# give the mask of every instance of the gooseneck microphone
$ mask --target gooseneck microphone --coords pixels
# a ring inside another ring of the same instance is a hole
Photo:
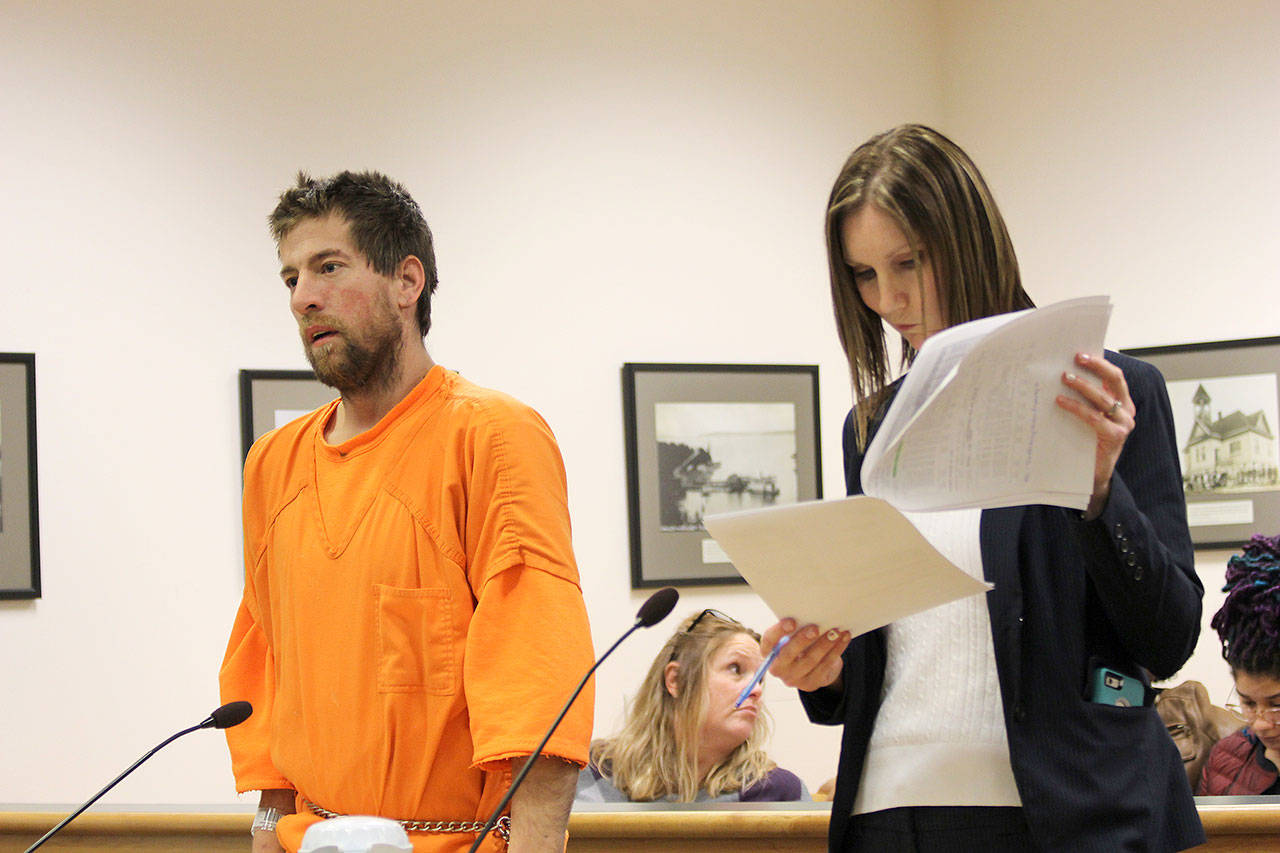
[[[665,618],[673,609],[679,598],[679,592],[670,586],[659,590],[649,597],[638,610],[634,626],[615,643],[605,655],[601,657],[601,661],[634,630],[641,627],[645,628],[653,626]]]
[[[224,729],[236,726],[250,717],[253,712],[251,704],[247,701],[240,700],[225,704],[214,710],[197,728],[209,728]],[[187,732],[178,733],[175,738],[192,730],[188,728]]]
[[[539,744],[513,781],[506,794],[485,823],[468,853],[475,853],[489,832],[496,823],[555,731],[593,673],[613,651],[637,629],[650,627],[658,623],[671,612],[678,600],[679,594],[675,588],[667,587],[659,590],[649,597],[639,608],[634,624],[602,655],[598,658],[579,683]]]
[[[182,736],[198,730],[208,728],[224,729],[243,723],[252,713],[252,705],[246,701],[236,701],[222,705],[216,709],[201,723],[178,732],[162,742],[141,757],[75,811],[55,826],[24,852],[30,853],[41,846],[82,813],[138,767],[165,746]]]

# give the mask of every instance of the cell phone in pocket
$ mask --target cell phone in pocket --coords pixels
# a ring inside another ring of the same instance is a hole
[[[1145,688],[1141,680],[1104,666],[1095,666],[1091,672],[1089,701],[1102,704],[1124,707],[1138,707],[1144,704]]]

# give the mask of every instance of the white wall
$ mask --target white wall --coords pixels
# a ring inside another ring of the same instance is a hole
[[[630,592],[619,372],[623,361],[818,362],[822,372],[825,480],[839,493],[839,423],[849,395],[827,305],[820,223],[828,183],[852,141],[908,116],[940,117],[937,20],[933,2],[719,2],[360,4],[196,4],[126,0],[109,4],[3,0],[0,42],[0,258],[0,350],[37,353],[43,600],[1,605],[0,803],[79,802],[139,754],[217,705],[216,673],[239,591],[237,369],[304,366],[263,220],[296,169],[379,168],[403,180],[423,205],[436,233],[442,280],[429,347],[439,362],[536,405],[559,435],[568,468],[576,545],[598,646],[612,642],[644,596]],[[117,803],[222,803],[234,798],[221,737],[202,733],[171,747],[109,795]],[[809,727],[789,690],[772,689],[782,726],[774,751],[815,786],[833,772],[837,732]],[[610,730],[666,627],[625,647],[600,675],[599,729]],[[757,598],[741,590],[689,590],[679,612],[715,604],[758,626],[768,620]]]
[[[216,672],[239,590],[237,369],[303,366],[262,220],[295,169],[381,168],[408,184],[434,225],[443,279],[428,344],[438,361],[535,404],[559,434],[568,469],[577,549],[598,647],[612,642],[645,595],[629,591],[619,369],[624,360],[820,363],[826,494],[840,494],[839,427],[849,393],[827,305],[819,221],[831,177],[853,143],[902,120],[935,122],[975,154],[1004,205],[1033,296],[1043,303],[1084,292],[1110,292],[1116,303],[1112,344],[1130,346],[1276,334],[1277,172],[1266,146],[1277,137],[1276,53],[1280,8],[1265,1],[1209,11],[1200,4],[986,3],[810,0],[792,4],[663,0],[602,4],[583,1],[351,6],[331,0],[261,10],[245,1],[198,6],[153,0],[0,2],[0,259],[0,350],[37,353],[43,600],[0,605],[0,803],[79,802],[144,750],[217,705]],[[173,746],[110,795],[116,803],[222,803],[234,801],[222,740],[202,733]],[[837,733],[803,723],[796,699],[776,683],[767,691],[780,725],[773,752],[814,787],[833,772]],[[635,637],[600,674],[597,730],[609,732],[668,626]],[[749,591],[688,588],[677,614],[715,605],[761,627],[770,617]],[[1213,589],[1227,555],[1200,553],[1201,569]]]
[[[1209,4],[1192,0],[975,2],[944,2],[943,66],[945,124],[982,167],[998,198],[1018,251],[1027,290],[1040,305],[1087,293],[1109,293],[1114,305],[1107,346],[1123,348],[1280,335],[1280,160],[1275,150],[1280,131],[1280,4],[1265,0]],[[1203,628],[1196,654],[1174,681],[1192,677],[1208,685],[1214,701],[1223,703],[1232,683],[1208,620],[1222,603],[1221,585],[1229,551],[1197,551],[1197,567],[1206,587]]]

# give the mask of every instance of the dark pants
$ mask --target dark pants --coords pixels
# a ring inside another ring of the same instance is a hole
[[[853,816],[844,840],[844,853],[1011,853],[1025,853],[1036,850],[1021,808],[1003,807],[910,807],[893,809]]]

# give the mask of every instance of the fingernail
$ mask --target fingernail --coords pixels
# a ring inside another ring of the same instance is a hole
[[[830,629],[826,634],[826,639],[831,642],[834,642],[838,640],[841,633],[835,629]]]
[[[1087,353],[1080,353],[1078,356],[1078,360],[1082,363],[1087,363],[1090,359],[1090,355]]]
[[[818,632],[816,628],[810,628],[805,631],[805,635],[806,639],[812,639],[818,637]]]
[[[794,631],[796,627],[795,622],[789,619],[785,619],[782,624],[785,632],[790,633]]]
[[[1068,381],[1075,381],[1078,377],[1073,373],[1069,372],[1065,374],[1065,379]]]

